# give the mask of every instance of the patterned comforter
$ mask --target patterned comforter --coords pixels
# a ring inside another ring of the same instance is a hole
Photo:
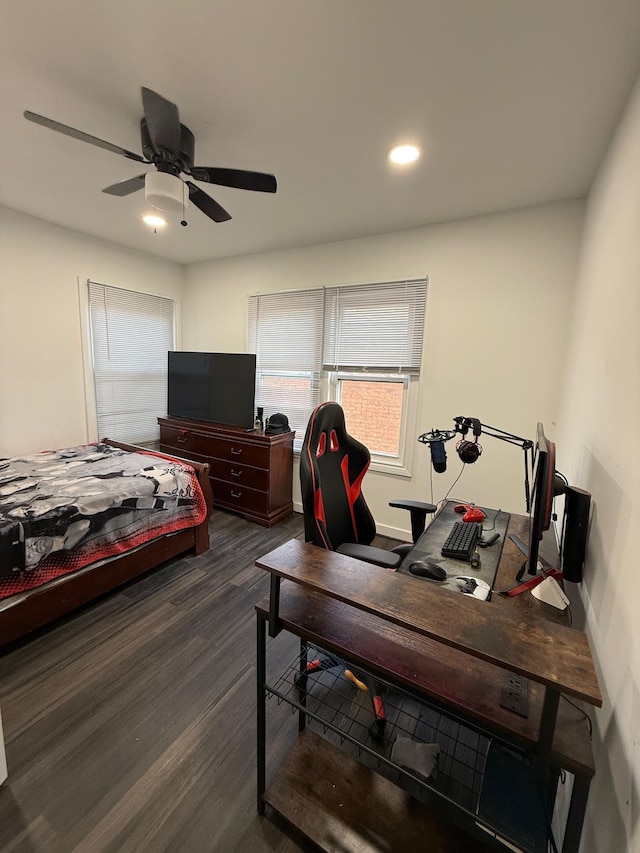
[[[132,453],[98,443],[0,461],[0,599],[35,586],[99,560],[126,552],[164,534],[200,524],[207,515],[206,503],[193,469],[161,455]]]

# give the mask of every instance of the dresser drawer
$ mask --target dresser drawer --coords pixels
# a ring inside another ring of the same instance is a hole
[[[249,466],[240,461],[227,461],[214,457],[211,461],[211,477],[241,486],[245,486],[260,491],[267,491],[269,487],[269,471],[265,468],[257,468]]]
[[[215,502],[228,508],[252,513],[266,514],[268,510],[268,493],[225,481],[212,478],[212,486]]]
[[[209,455],[216,458],[233,462],[240,462],[244,465],[249,465],[254,467],[268,469],[269,467],[269,456],[270,452],[268,447],[243,442],[242,439],[229,439],[215,436],[211,440]]]
[[[200,435],[192,430],[161,426],[160,435],[160,439],[161,445],[165,445],[176,449],[179,451],[188,451],[192,453],[196,453],[203,457],[209,457],[208,449],[212,439],[206,436]]]
[[[205,457],[214,457],[229,461],[241,461],[245,465],[267,469],[269,465],[269,447],[256,445],[244,440],[244,436],[240,435],[236,439],[204,434],[187,428],[182,429],[171,427],[161,426],[161,443],[180,450],[193,452]]]

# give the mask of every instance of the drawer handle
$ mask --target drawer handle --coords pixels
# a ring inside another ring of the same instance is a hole
[[[233,447],[231,447],[230,452],[233,455],[241,455],[242,453],[242,448],[238,449],[236,449]]]
[[[178,443],[185,443],[187,442],[189,437],[189,433],[187,431],[183,431],[178,434],[177,439]]]
[[[242,470],[236,471],[232,469],[230,471],[231,476],[233,476],[237,478],[242,476],[243,471]]]
[[[230,493],[232,498],[240,498],[242,497],[242,493],[239,493],[233,491],[233,489]]]

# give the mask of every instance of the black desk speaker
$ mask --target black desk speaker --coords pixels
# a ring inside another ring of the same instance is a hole
[[[565,514],[562,570],[565,579],[570,582],[581,583],[587,543],[591,496],[589,492],[576,487],[568,486],[565,489]]]

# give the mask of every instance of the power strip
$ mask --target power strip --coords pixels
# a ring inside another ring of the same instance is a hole
[[[523,717],[528,717],[529,711],[528,688],[528,679],[508,671],[504,671],[500,705],[505,708]]]

